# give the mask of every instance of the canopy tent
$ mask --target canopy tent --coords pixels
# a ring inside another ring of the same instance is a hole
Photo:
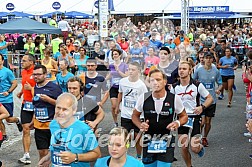
[[[13,12],[0,12],[0,18],[3,19],[7,19],[8,17],[15,18],[24,18],[25,17],[34,18],[34,15],[22,12],[19,12],[15,11]]]
[[[32,33],[41,34],[60,34],[61,32],[61,30],[52,26],[50,26],[47,24],[42,23],[28,18],[23,18],[21,19],[13,20],[0,25],[0,34],[8,33],[12,34],[17,33],[25,33],[34,34]]]
[[[60,15],[64,13],[65,12],[56,11],[54,12],[52,12],[44,14],[39,17],[44,18],[51,18],[53,14]]]
[[[94,17],[95,16],[91,15],[85,13],[74,11],[70,11],[72,12],[67,12],[63,15],[65,15],[67,19],[72,19],[76,18],[81,19],[93,19]]]

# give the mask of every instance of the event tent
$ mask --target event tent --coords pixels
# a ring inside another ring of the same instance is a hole
[[[44,14],[39,17],[44,18],[51,18],[53,14],[60,15],[64,13],[65,12],[56,11],[54,12],[52,12]]]
[[[61,30],[52,26],[50,26],[47,24],[39,22],[38,21],[27,18],[23,18],[21,19],[13,20],[0,25],[0,34],[9,33],[11,34],[16,33],[25,33],[34,34],[32,33],[41,34],[60,34],[61,32]]]
[[[63,15],[65,15],[67,19],[76,19],[74,18],[81,19],[92,19],[95,17],[92,15],[80,12],[74,11],[69,11],[71,12],[67,12]]]
[[[24,18],[25,17],[34,18],[34,15],[22,12],[19,12],[16,11],[12,12],[0,12],[0,19],[7,19],[9,16],[13,18]]]

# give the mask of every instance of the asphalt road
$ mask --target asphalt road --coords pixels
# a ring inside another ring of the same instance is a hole
[[[208,137],[209,143],[209,147],[206,148],[205,157],[200,158],[196,155],[192,154],[193,166],[196,167],[235,167],[239,166],[244,167],[248,167],[252,166],[252,159],[249,158],[249,155],[252,154],[252,143],[249,143],[247,138],[243,136],[243,133],[246,132],[245,123],[246,122],[245,115],[245,105],[246,103],[244,86],[241,80],[241,69],[236,70],[236,82],[237,90],[234,94],[232,108],[226,108],[227,103],[226,94],[224,100],[219,100],[217,103],[217,108],[216,115],[212,122],[212,128]],[[2,147],[0,150],[0,160],[4,162],[5,167],[20,167],[25,166],[18,163],[18,159],[23,156],[23,148],[21,140],[21,133],[17,129],[16,125],[6,125],[9,137],[9,141],[3,143]],[[110,104],[108,101],[105,106],[106,115],[104,120],[100,125],[103,129],[103,133],[107,133],[113,126],[112,121],[112,117],[110,111]],[[25,165],[28,167],[35,167],[38,161],[38,153],[35,144],[33,134],[32,137],[32,142],[30,155],[31,155],[32,165]],[[179,160],[172,165],[176,167],[181,167],[185,166],[182,158],[180,154],[180,149],[176,147],[175,152],[175,157]],[[14,115],[18,116],[20,111],[20,100],[15,97],[15,110]],[[107,148],[101,148],[102,152],[102,156],[108,155]],[[135,156],[135,148],[130,148],[128,153]],[[20,86],[15,90],[15,94],[20,90]]]

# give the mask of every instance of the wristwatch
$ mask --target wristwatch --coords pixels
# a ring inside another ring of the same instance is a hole
[[[207,108],[202,104],[201,103],[202,109],[203,110],[205,110]]]
[[[6,92],[11,93],[11,91],[9,90]]]
[[[74,163],[78,163],[79,162],[78,155],[76,152],[75,156],[76,155],[74,162]]]

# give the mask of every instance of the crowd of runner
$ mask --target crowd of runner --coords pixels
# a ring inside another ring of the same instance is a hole
[[[217,100],[227,100],[227,107],[232,108],[233,90],[237,90],[234,84],[235,71],[238,67],[239,63],[243,63],[243,82],[248,84],[247,95],[247,109],[251,104],[251,86],[252,78],[250,62],[252,58],[252,51],[249,51],[252,46],[252,23],[246,23],[241,26],[237,24],[206,25],[192,26],[187,34],[177,26],[172,26],[170,21],[166,21],[162,25],[160,20],[134,25],[129,18],[118,21],[112,17],[109,21],[109,37],[94,42],[91,50],[88,41],[88,36],[97,34],[96,24],[87,22],[83,23],[69,24],[62,15],[62,21],[56,22],[54,15],[49,25],[61,28],[63,34],[54,34],[49,36],[30,34],[10,34],[0,35],[0,116],[1,144],[8,140],[8,135],[5,129],[4,119],[9,123],[16,123],[19,130],[22,134],[24,154],[18,161],[25,164],[31,164],[30,153],[31,138],[30,133],[33,128],[36,145],[39,155],[39,161],[38,166],[48,166],[52,164],[56,166],[89,166],[91,162],[96,161],[95,166],[137,166],[153,167],[170,166],[175,159],[174,155],[175,143],[178,143],[186,166],[192,167],[192,159],[189,149],[200,157],[204,156],[205,148],[209,146],[208,137],[211,127],[211,120],[215,115]],[[111,102],[111,125],[115,127],[109,133],[107,141],[109,156],[101,158],[100,144],[97,128],[104,118],[104,105],[109,98]],[[21,76],[22,90],[16,94],[12,94],[18,84],[18,80],[12,71],[13,62],[8,60],[8,54],[13,55],[17,54],[15,50],[19,50],[24,54],[18,58],[22,69]],[[19,118],[13,116],[14,103],[13,95],[23,99]],[[129,156],[126,150],[130,147],[136,147],[136,157]],[[247,125],[249,131],[252,131],[252,122],[249,115]],[[177,130],[178,138],[174,137]],[[47,39],[51,38],[50,45]],[[238,55],[242,53],[242,58]]]

